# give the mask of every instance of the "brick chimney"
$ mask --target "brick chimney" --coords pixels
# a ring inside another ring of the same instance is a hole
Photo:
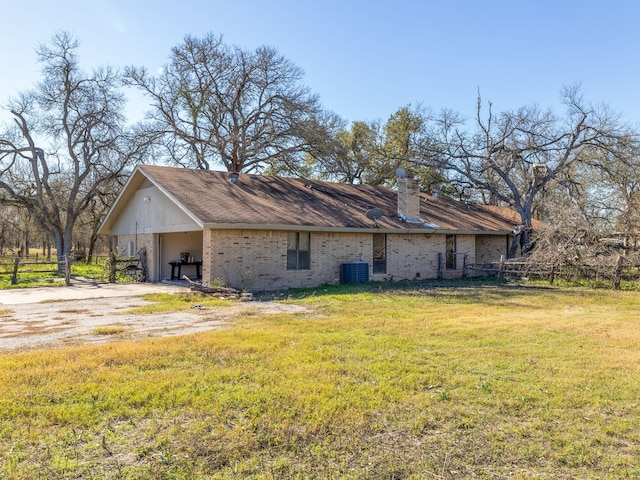
[[[397,184],[398,194],[397,198],[398,206],[398,216],[403,220],[410,223],[423,223],[420,219],[420,192],[417,180],[413,178],[408,177],[404,169],[398,169],[397,174]]]

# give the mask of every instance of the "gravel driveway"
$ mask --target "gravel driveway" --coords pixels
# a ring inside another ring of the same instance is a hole
[[[105,343],[115,341],[185,334],[224,328],[234,317],[252,312],[269,313],[304,311],[304,307],[268,302],[234,302],[228,307],[212,308],[198,308],[187,311],[134,315],[121,312],[150,303],[139,297],[144,294],[165,292],[172,293],[189,292],[188,287],[166,284],[100,284],[76,281],[71,287],[32,288],[0,291],[0,353],[43,348],[53,348],[73,345]]]

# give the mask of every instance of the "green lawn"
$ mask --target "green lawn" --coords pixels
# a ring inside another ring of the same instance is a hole
[[[41,263],[46,260],[40,259],[40,264],[32,264],[20,267],[17,274],[17,282],[14,286],[11,282],[13,270],[14,257],[0,257],[0,289],[51,286],[65,286],[65,274],[57,272],[57,265],[49,263]],[[71,277],[84,277],[94,279],[97,281],[108,281],[108,270],[105,266],[105,260],[101,260],[100,262],[86,263],[78,261],[72,264],[71,271]],[[57,258],[53,256],[53,262],[57,262]]]
[[[0,478],[183,479],[412,479],[497,478],[542,479],[573,478],[640,478],[640,293],[585,289],[529,288],[471,283],[465,287],[375,289],[336,287],[298,292],[284,301],[308,306],[307,314],[238,317],[229,329],[204,334],[97,346],[0,355]]]

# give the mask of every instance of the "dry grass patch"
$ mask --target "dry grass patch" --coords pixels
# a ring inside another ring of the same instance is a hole
[[[305,298],[286,300],[310,308],[312,313],[243,317],[229,330],[179,337],[0,356],[0,476],[17,479],[39,478],[205,478],[220,479],[323,478],[365,479],[480,478],[635,478],[640,476],[640,373],[638,367],[640,294],[632,292],[476,287],[393,290],[372,292],[337,287],[321,295],[305,292]]]
[[[162,294],[149,294],[142,297],[149,302],[147,305],[124,310],[117,313],[124,314],[148,314],[188,310],[195,307],[208,308],[216,307],[217,308],[230,306],[239,303],[235,300],[223,299],[214,296],[197,293],[187,293],[183,294],[177,293],[164,293]]]
[[[104,326],[95,328],[90,332],[95,335],[116,335],[128,332],[128,330],[126,327],[118,325],[111,326]]]

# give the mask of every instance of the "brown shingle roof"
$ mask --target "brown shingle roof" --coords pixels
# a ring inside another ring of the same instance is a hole
[[[203,224],[222,224],[259,225],[355,229],[373,227],[373,222],[366,215],[367,210],[378,207],[386,216],[377,221],[378,227],[386,229],[413,229],[479,232],[510,232],[519,222],[511,216],[512,211],[499,212],[486,207],[468,205],[445,198],[437,198],[421,193],[420,217],[425,223],[438,225],[431,227],[401,221],[397,216],[397,192],[380,186],[340,184],[293,178],[240,174],[238,182],[233,185],[227,172],[196,170],[157,166],[141,165],[137,169],[175,200],[181,206]]]

